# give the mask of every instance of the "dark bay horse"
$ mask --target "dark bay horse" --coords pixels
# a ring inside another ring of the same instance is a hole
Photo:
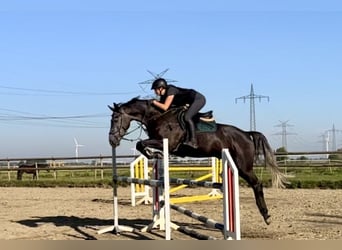
[[[273,152],[266,138],[262,133],[255,131],[244,131],[234,126],[222,124],[217,124],[217,129],[213,132],[196,132],[196,136],[198,143],[198,148],[194,149],[182,144],[186,133],[181,127],[177,117],[180,110],[172,109],[166,112],[160,110],[152,105],[152,100],[145,100],[134,98],[126,103],[113,104],[114,107],[108,106],[112,111],[111,126],[109,134],[109,141],[112,147],[117,147],[129,128],[131,121],[136,121],[142,124],[146,129],[148,139],[137,142],[136,147],[142,154],[149,158],[160,158],[163,146],[162,142],[163,138],[168,138],[169,144],[169,152],[173,155],[183,157],[187,156],[192,157],[216,157],[220,159],[223,148],[228,148],[233,159],[239,171],[239,176],[243,178],[253,189],[257,206],[266,224],[270,224],[269,219],[268,209],[265,202],[262,184],[253,171],[253,166],[256,159],[262,154],[265,161],[265,165],[270,167],[272,173],[273,185],[283,187],[286,182],[285,175],[281,173],[277,166]]]
[[[22,180],[23,173],[32,174],[32,179],[36,180],[37,178],[37,174],[41,168],[47,168],[47,169],[48,173],[50,171],[48,168],[49,168],[49,164],[45,163],[26,163],[20,162],[18,165],[17,176],[17,180]]]

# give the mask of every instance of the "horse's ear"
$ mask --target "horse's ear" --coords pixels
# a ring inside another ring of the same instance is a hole
[[[119,110],[120,106],[120,104],[113,103],[113,106],[112,107],[108,105],[108,106],[113,112],[117,110]]]
[[[108,105],[107,105],[110,110],[114,112],[114,108]]]

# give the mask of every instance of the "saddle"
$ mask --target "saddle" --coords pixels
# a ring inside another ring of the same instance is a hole
[[[199,112],[195,115],[194,120],[197,119],[195,120],[207,122],[211,122],[215,121],[213,116],[213,112],[212,110],[205,112],[204,113],[200,112]]]
[[[199,112],[193,117],[193,121],[195,125],[197,133],[198,132],[215,132],[217,128],[215,119],[214,119],[212,110],[205,112]],[[177,113],[177,119],[182,129],[187,131],[186,123],[184,117],[186,111],[187,110],[183,108],[178,110]]]

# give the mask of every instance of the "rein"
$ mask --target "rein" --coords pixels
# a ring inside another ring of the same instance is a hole
[[[137,141],[141,140],[142,131],[145,130],[147,130],[143,128],[142,120],[143,121],[146,115],[146,109],[145,112],[143,114],[142,118],[139,122],[138,127],[128,132],[125,128],[124,130],[126,131],[124,135],[123,134],[121,140],[123,140],[131,142]],[[127,135],[131,134],[137,130],[139,130],[140,128],[140,132],[137,138],[133,139],[125,138],[125,136],[129,136]],[[120,136],[120,131],[122,127],[122,119],[121,122],[118,132]],[[122,112],[118,112],[122,115],[126,114],[127,113]],[[149,101],[148,104],[149,106]]]
[[[184,107],[180,107],[172,108],[162,113],[154,115],[151,118],[147,119],[146,119],[146,114],[147,114],[146,110],[150,110],[148,109],[152,106],[150,101],[147,101],[147,106],[148,106],[144,111],[140,120],[138,120],[138,127],[128,132],[125,128],[122,127],[122,119],[118,131],[114,132],[117,133],[121,136],[120,132],[123,128],[126,132],[123,134],[121,139],[127,141],[132,142],[141,140],[142,130],[146,131],[146,130],[143,126],[145,125],[142,123],[145,119],[147,124],[154,120],[158,119],[159,118],[163,119],[163,117],[173,112],[176,112],[183,108]],[[125,137],[140,129],[140,133],[139,134],[135,139],[130,139]],[[124,112],[117,112],[120,113],[122,115],[128,115]]]
[[[173,107],[175,108],[171,108],[164,112],[160,114],[158,114],[154,116],[149,119],[148,118],[148,122],[152,120],[153,120],[157,119],[162,118],[167,115],[173,112],[177,113],[179,111],[184,109],[184,107]],[[144,114],[145,116],[145,113]]]
[[[128,132],[124,134],[124,136],[120,139],[127,141],[132,142],[136,141],[141,140],[141,136],[143,128],[145,130],[142,125],[143,124],[139,124],[139,126],[131,131]],[[138,137],[134,139],[125,138],[125,136],[126,136],[132,133],[137,130],[140,129],[140,132]]]
[[[140,121],[139,121],[140,123],[138,127],[131,131],[126,133],[123,135],[122,140],[124,140],[132,142],[136,141],[141,140],[142,131],[147,129],[143,128],[142,120],[143,122],[146,117],[146,110],[147,110],[152,106],[150,101],[147,100],[147,104],[148,108],[146,109],[144,109],[143,115]],[[180,108],[172,108],[163,113],[159,114],[157,114],[146,120],[147,125],[149,122],[158,118],[160,118]],[[138,137],[134,139],[129,139],[124,137],[132,133],[140,128],[140,132]]]

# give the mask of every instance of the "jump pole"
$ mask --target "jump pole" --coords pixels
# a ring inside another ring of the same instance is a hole
[[[191,211],[182,207],[171,204],[171,208],[188,216],[198,220],[202,222],[208,226],[212,228],[219,229],[224,234],[224,239],[229,240],[233,239],[237,240],[241,240],[240,229],[240,221],[239,198],[239,194],[238,171],[236,166],[230,154],[229,153],[228,149],[222,149],[222,183],[201,181],[190,180],[178,178],[179,179],[171,178],[170,181],[171,184],[185,184],[191,187],[195,187],[198,186],[219,189],[223,192],[223,217],[224,221],[223,224],[217,222],[213,220]],[[203,239],[215,239],[215,238],[208,236]]]
[[[218,159],[215,157],[211,157],[212,171],[212,181],[215,182],[222,182],[222,178],[220,177],[220,173],[222,170],[222,161]],[[212,189],[212,190],[209,194],[208,193],[209,197],[222,198],[222,192],[219,190],[221,189]]]
[[[222,149],[223,180],[223,189],[224,190],[223,194],[224,210],[224,215],[223,213],[225,223],[224,224],[224,239],[234,239],[239,240],[241,239],[240,226],[240,219],[239,186],[239,179],[238,170],[230,154],[228,149]]]
[[[240,227],[240,219],[239,196],[238,170],[227,148],[222,151],[222,157],[223,177],[222,175],[223,183],[200,181],[183,179],[179,178],[171,178],[169,183],[166,181],[168,176],[164,176],[164,196],[165,200],[161,202],[158,199],[158,205],[165,208],[160,210],[159,219],[153,222],[150,226],[154,223],[161,225],[164,221],[160,220],[165,218],[165,230],[171,230],[171,227],[178,231],[193,235],[202,239],[215,239],[214,237],[203,235],[196,232],[186,227],[181,227],[171,222],[169,217],[166,217],[169,213],[167,209],[171,208],[186,215],[202,222],[212,228],[218,229],[223,233],[225,241],[233,239],[237,240],[241,240]],[[201,186],[210,188],[221,189],[223,193],[223,217],[224,221],[223,224],[217,222],[213,220],[176,205],[169,203],[169,184],[184,184],[191,187]],[[168,174],[168,165],[164,165],[164,171]],[[168,227],[166,223],[170,223]]]
[[[161,211],[161,206],[160,202],[163,198],[162,197],[162,193],[163,189],[159,186],[153,186],[152,191],[152,222],[140,230],[143,232],[151,231],[153,228],[157,228],[159,226],[160,231],[161,230],[165,230],[164,223],[164,215],[162,209]],[[153,167],[153,173],[154,179],[159,181],[163,175],[164,170],[163,167],[163,162],[159,159],[155,159]]]
[[[150,194],[150,186],[146,185],[138,184],[131,183],[131,204],[133,207],[140,204],[144,203],[145,204],[150,204],[152,203],[152,199],[149,194]],[[130,175],[132,178],[147,179],[148,179],[148,160],[144,155],[140,155],[140,156],[130,163]],[[141,198],[137,201],[136,202],[136,198]]]
[[[164,228],[165,226],[165,239],[170,241],[171,237],[171,220],[170,215],[170,197],[169,192],[170,188],[169,175],[169,156],[168,143],[168,139],[163,139],[163,154],[164,178],[164,185],[163,189],[168,191],[164,194],[164,199],[165,203],[164,207],[165,219]]]
[[[160,181],[163,181],[164,185],[162,186],[153,186],[153,218],[152,222],[148,225],[141,229],[141,232],[148,232],[155,228],[159,227],[160,230],[165,231],[165,239],[170,241],[171,237],[171,228],[175,228],[177,226],[171,222],[170,213],[170,192],[169,162],[168,139],[163,139],[163,160],[157,158],[154,165],[154,178]],[[161,198],[163,202],[161,204]]]
[[[150,197],[149,191],[150,187],[146,185],[138,185],[141,191],[142,192],[137,191],[136,185],[131,184],[131,205],[134,206],[141,204],[141,203],[148,204],[150,203],[155,204],[153,201],[153,195]],[[218,189],[212,189],[211,193],[204,195],[198,195],[190,196],[176,197],[170,198],[172,203],[184,203],[198,201],[209,200],[214,199],[218,199],[222,198],[222,195]],[[137,165],[136,161],[135,161],[131,163],[131,177],[139,178],[148,179],[148,168],[146,165],[142,171],[139,161]],[[214,183],[216,179],[214,173],[216,170],[213,169],[211,173],[202,176],[195,179],[195,181],[200,181],[205,180],[211,177]],[[170,194],[175,192],[181,189],[188,187],[188,185],[183,184],[175,187],[170,188]],[[154,166],[153,166],[152,170],[154,178],[157,179],[158,177],[156,171],[156,164],[162,164],[156,162],[159,160],[155,160]],[[135,199],[139,197],[143,197],[138,201]],[[172,168],[169,168],[169,171],[172,171]],[[147,163],[144,159],[144,164]],[[143,170],[144,174],[141,174]],[[145,176],[143,177],[137,177],[139,176]],[[176,169],[179,171],[179,168]]]
[[[142,203],[147,204],[155,204],[153,201],[153,194],[151,197],[149,192],[150,188],[148,185],[143,185],[131,184],[131,205],[134,206],[138,205]],[[211,167],[204,167],[190,168],[195,171],[197,170],[200,171],[211,170],[211,173],[201,176],[194,180],[199,181],[205,180],[211,178],[213,182],[223,182],[220,174],[222,170],[222,161],[214,157],[211,157]],[[145,156],[141,155],[133,161],[130,165],[130,173],[132,178],[137,178],[148,179],[148,175],[149,169],[148,164],[148,160]],[[176,197],[171,198],[171,203],[175,204],[178,203],[186,203],[190,202],[217,199],[222,199],[222,192],[218,189],[213,188],[212,191],[207,194],[190,196]],[[170,194],[182,189],[186,188],[188,185],[183,184],[170,189]],[[169,171],[178,171],[189,170],[189,168],[175,168],[169,167]],[[157,179],[156,172],[156,167],[153,165],[152,170],[154,178]],[[138,201],[135,199],[140,197],[142,198]],[[157,164],[156,160],[154,164]]]
[[[117,174],[116,153],[116,148],[112,147],[112,164],[113,194],[113,219],[114,217],[113,225],[105,228],[98,231],[98,234],[102,234],[104,233],[111,232],[118,235],[123,231],[126,232],[135,232],[136,230],[134,228],[122,225],[119,225],[118,216],[118,208],[117,183]]]

